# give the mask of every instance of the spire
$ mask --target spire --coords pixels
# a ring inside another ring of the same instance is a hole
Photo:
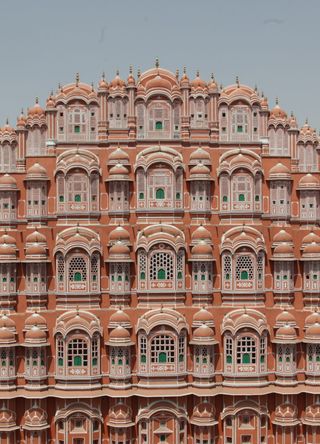
[[[94,82],[91,82],[92,93],[93,91],[94,93]]]
[[[137,77],[140,78],[141,74],[141,70],[142,69],[138,68],[137,73]]]
[[[275,100],[276,106],[279,106],[279,99],[277,96]]]
[[[177,67],[176,72],[176,78],[179,79],[179,70]]]
[[[198,69],[196,72],[196,77],[200,77],[200,73]]]
[[[80,80],[80,76],[78,71],[76,74],[76,86],[78,86]]]
[[[237,75],[236,77],[236,82],[238,89],[240,86],[239,78]]]
[[[159,58],[157,57],[155,61],[155,67],[158,68],[159,68]]]
[[[35,103],[38,104],[39,103],[39,99],[37,96],[35,99]]]
[[[117,69],[116,72],[116,76],[119,76],[119,69]]]
[[[129,74],[132,75],[133,73],[133,67],[131,64],[129,67]]]
[[[101,78],[102,76],[102,80],[105,80],[105,73],[103,70],[102,74]]]
[[[187,75],[186,74],[186,70],[187,72],[186,67],[185,65],[183,68],[183,74]]]

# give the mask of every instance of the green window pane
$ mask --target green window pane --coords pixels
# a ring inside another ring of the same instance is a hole
[[[118,280],[117,278],[118,282],[120,282],[122,281],[122,276],[120,275],[118,275]]]
[[[165,280],[166,278],[166,274],[164,269],[159,269],[157,273],[157,279],[160,280]]]
[[[226,273],[225,278],[226,280],[230,280],[230,274],[228,273]]]
[[[61,195],[59,197],[59,202],[64,202],[64,197],[65,196]]]
[[[63,366],[63,358],[59,358],[58,360],[58,364],[59,366]]]
[[[144,354],[142,354],[140,359],[141,363],[146,363],[146,355]]]
[[[129,279],[128,275],[125,275],[125,281],[128,282],[129,280]]]
[[[202,274],[201,277],[201,281],[205,281],[206,278],[204,274]]]
[[[74,359],[74,366],[82,366],[82,357],[80,356],[75,356]]]
[[[185,355],[181,354],[179,356],[179,362],[183,362],[184,360],[184,356]]]
[[[250,354],[248,353],[244,353],[242,357],[242,363],[245,364],[250,364],[251,359],[250,358]]]
[[[198,276],[196,273],[194,276],[194,280],[197,281],[198,280]]]
[[[262,354],[260,357],[260,362],[263,363],[265,362],[265,358]]]
[[[163,125],[162,121],[157,121],[155,124],[155,129],[157,130],[161,130],[163,129]]]
[[[223,202],[228,202],[228,196],[224,195],[222,199]]]
[[[139,194],[139,199],[144,199],[144,194],[145,193],[141,192]]]
[[[238,199],[241,203],[242,202],[245,201],[245,197],[244,194],[239,194]]]
[[[81,195],[77,194],[76,194],[74,198],[75,202],[81,202]]]
[[[145,272],[141,272],[140,274],[140,278],[141,280],[145,280]]]
[[[228,364],[232,364],[232,356],[231,355],[227,355],[226,360],[226,361]]]
[[[260,197],[261,196],[257,195],[256,194],[255,199],[256,202],[260,201]]]
[[[163,189],[162,188],[158,188],[156,191],[156,199],[164,199],[165,197],[165,193]]]
[[[181,199],[181,195],[178,191],[176,194],[176,199],[179,200]]]
[[[177,274],[177,278],[180,279],[182,279],[182,273],[180,270]]]
[[[97,366],[97,358],[93,358],[92,360],[92,364],[93,366]]]
[[[80,126],[79,125],[75,125],[74,130],[75,133],[80,133]]]
[[[76,272],[75,274],[74,272],[74,281],[78,282],[81,281],[82,281],[82,276],[80,272]]]
[[[203,364],[207,364],[207,358],[203,358]]]
[[[118,360],[118,365],[123,365],[123,360],[121,359]]]
[[[242,133],[243,131],[243,126],[242,125],[238,125],[237,127],[237,131],[238,133]]]
[[[158,361],[159,359],[159,363],[166,363],[167,361],[167,356],[165,352],[160,352],[159,354]]]
[[[241,271],[241,280],[248,280],[248,272],[246,270],[242,270],[244,271]]]

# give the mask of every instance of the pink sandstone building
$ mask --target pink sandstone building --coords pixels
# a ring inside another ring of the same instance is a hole
[[[43,109],[38,102],[19,118],[15,129],[7,123],[0,131],[0,444],[320,444],[320,197],[319,137],[307,123],[299,129],[294,116],[288,116],[277,103],[273,109],[258,91],[239,83],[219,88],[213,78],[207,83],[197,75],[194,81],[161,68],[157,62],[155,68],[123,80],[118,75],[109,83],[103,77],[96,88],[79,81],[61,87],[49,97]]]

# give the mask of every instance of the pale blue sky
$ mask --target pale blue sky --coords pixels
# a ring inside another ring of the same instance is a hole
[[[237,74],[242,84],[255,85],[267,95],[270,105],[274,104],[275,97],[279,96],[280,104],[288,113],[293,110],[301,126],[307,116],[312,127],[320,128],[320,117],[318,110],[320,104],[319,37],[320,0],[160,0],[38,0],[1,0],[0,20],[1,61],[0,70],[0,127],[4,124],[6,116],[14,125],[21,108],[33,106],[35,96],[39,96],[42,106],[51,89],[56,89],[59,82],[70,83],[79,70],[81,80],[89,83],[98,81],[103,70],[110,81],[118,68],[122,77],[127,77],[129,64],[144,70],[154,65],[155,58],[159,57],[161,66],[173,71],[186,65],[189,77],[193,78],[198,68],[203,79],[209,79],[212,70],[218,82],[224,85],[233,83]]]

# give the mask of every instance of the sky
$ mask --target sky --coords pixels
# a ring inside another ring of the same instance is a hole
[[[224,86],[235,83],[235,77],[239,77],[240,83],[258,87],[268,98],[270,107],[274,106],[275,98],[279,96],[279,103],[289,114],[292,110],[302,126],[308,117],[309,124],[319,130],[320,81],[319,32],[320,0],[96,0],[0,0],[0,38],[1,46],[0,79],[0,126],[4,125],[7,117],[13,127],[22,108],[32,107],[38,95],[42,107],[51,90],[56,90],[59,84],[72,83],[78,71],[82,82],[98,84],[102,71],[106,73],[107,80],[111,80],[119,68],[121,78],[127,78],[130,64],[136,73],[137,69],[145,70],[153,67],[158,56],[161,66],[175,72],[177,68],[182,72],[185,65],[189,77],[194,79],[197,69],[203,79],[209,80],[212,71],[218,83]]]

